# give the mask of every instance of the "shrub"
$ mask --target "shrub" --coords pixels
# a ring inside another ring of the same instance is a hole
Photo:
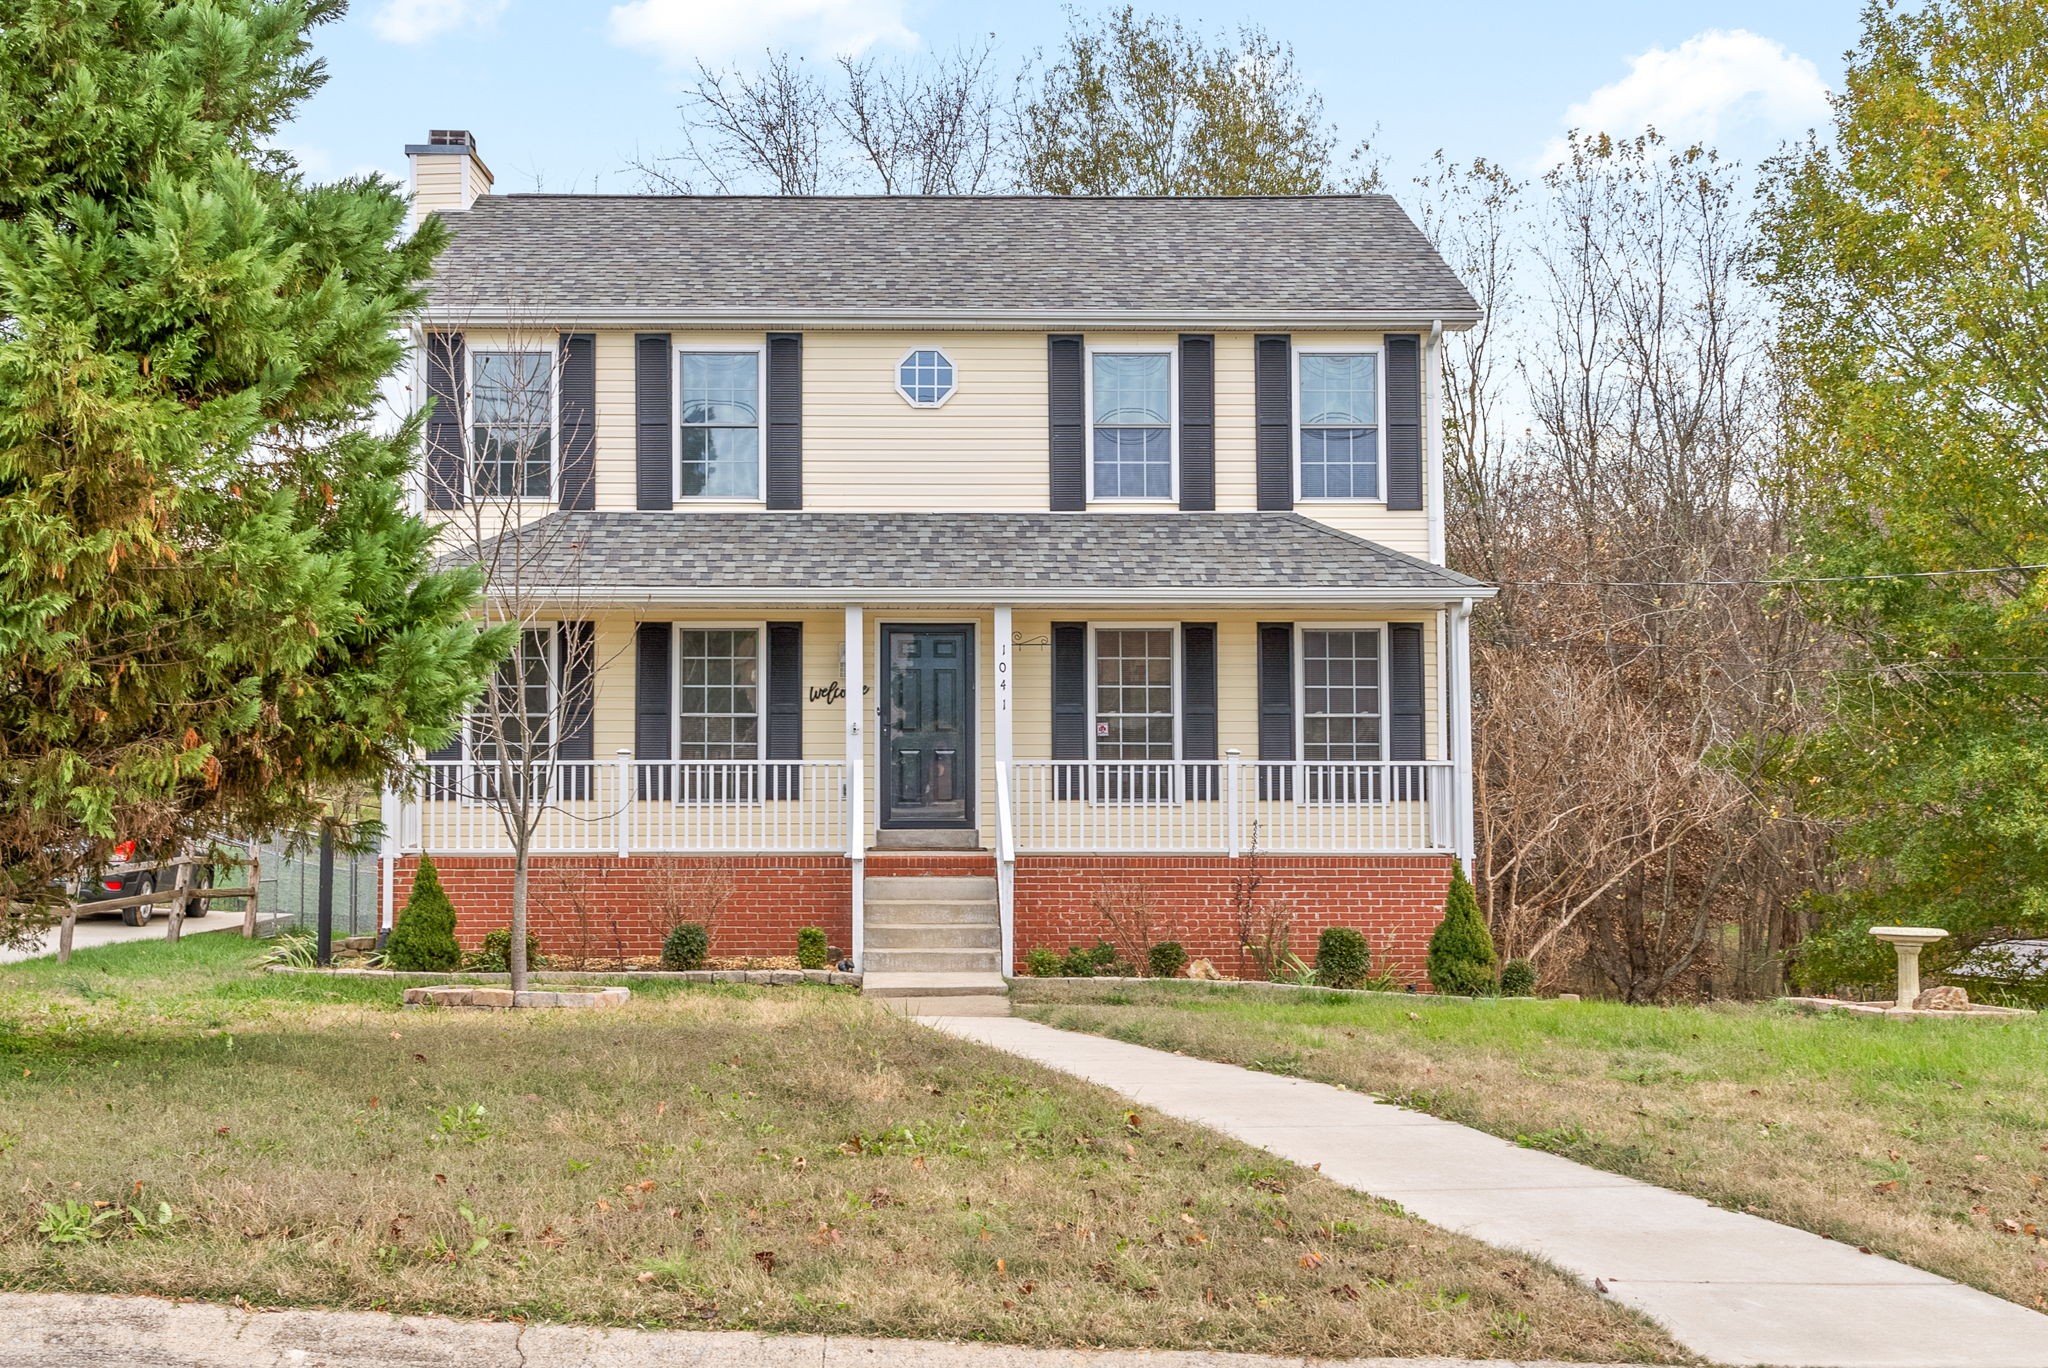
[[[386,941],[384,967],[396,970],[420,972],[451,972],[460,966],[461,955],[454,936],[455,912],[439,881],[438,872],[430,856],[422,855],[406,905]]]
[[[1502,995],[1514,997],[1533,996],[1538,978],[1532,961],[1525,958],[1516,958],[1507,961],[1501,972],[1499,987]]]
[[[800,968],[807,970],[818,970],[826,968],[830,959],[830,948],[824,931],[817,927],[804,927],[798,931],[796,955]]]
[[[1043,947],[1037,947],[1028,951],[1025,957],[1025,967],[1028,975],[1034,977],[1054,977],[1062,975],[1063,959],[1059,952]]]
[[[510,967],[511,930],[508,926],[486,933],[480,951],[468,958],[466,967],[481,972],[508,972]],[[526,959],[529,970],[540,965],[541,953],[537,937],[530,930],[526,937]]]
[[[1328,927],[1321,932],[1315,959],[1315,982],[1321,986],[1344,989],[1355,989],[1363,986],[1370,972],[1371,958],[1369,946],[1363,932],[1347,927]]]
[[[1147,967],[1151,977],[1164,978],[1173,978],[1178,976],[1188,963],[1188,956],[1183,946],[1178,941],[1162,941],[1149,947],[1147,954]]]
[[[1133,969],[1129,962],[1119,958],[1116,948],[1107,941],[1099,940],[1094,947],[1087,949],[1070,946],[1062,962],[1062,974],[1072,977],[1091,977],[1100,976],[1127,977],[1133,975]]]
[[[709,932],[703,924],[695,922],[682,922],[671,928],[664,941],[660,961],[665,969],[689,971],[702,968],[708,955],[709,943]]]
[[[1427,961],[1428,977],[1437,991],[1448,994],[1475,996],[1488,995],[1495,991],[1496,951],[1479,908],[1475,892],[1460,863],[1454,861],[1444,917],[1430,939]]]

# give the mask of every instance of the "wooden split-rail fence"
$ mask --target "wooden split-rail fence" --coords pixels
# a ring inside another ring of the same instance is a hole
[[[159,883],[164,872],[172,871],[172,886],[112,899],[69,903],[59,925],[57,958],[61,964],[71,957],[76,921],[80,912],[108,913],[146,906],[169,905],[166,939],[174,943],[180,939],[183,923],[193,903],[244,899],[242,935],[254,939],[259,931],[257,893],[260,882],[260,851],[253,847],[246,863],[248,885],[224,888],[203,888],[193,886],[200,869],[217,861],[212,853],[182,855],[152,867],[133,866],[135,873],[155,873]]]

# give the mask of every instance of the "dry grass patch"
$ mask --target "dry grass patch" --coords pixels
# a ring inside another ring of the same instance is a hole
[[[1874,1020],[1842,1014],[1809,1016],[1770,1006],[1640,1008],[1607,1003],[1336,995],[1246,995],[1192,985],[1116,988],[1022,982],[1017,1011],[1049,1024],[1360,1089],[1536,1147],[1862,1246],[2043,1310],[2048,1301],[2048,1017],[1962,1022]]]
[[[396,984],[251,975],[246,946],[212,936],[0,972],[0,1285],[10,1288],[148,1292],[270,1305],[322,1305],[592,1322],[982,1339],[1048,1345],[1216,1347],[1301,1355],[1434,1355],[1648,1361],[1681,1358],[1668,1338],[1552,1270],[1457,1237],[1220,1137],[1128,1108],[1111,1095],[891,1017],[841,991],[676,987],[605,1014],[398,1012]]]

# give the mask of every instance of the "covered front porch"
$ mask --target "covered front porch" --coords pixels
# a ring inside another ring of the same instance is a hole
[[[605,883],[608,915],[646,921],[665,879],[717,860],[769,892],[742,898],[721,936],[764,953],[792,925],[823,924],[858,965],[868,958],[866,900],[874,877],[992,877],[1005,972],[1034,944],[1094,939],[1088,903],[1105,884],[1146,883],[1193,921],[1213,921],[1234,869],[1253,857],[1316,912],[1365,919],[1392,871],[1427,870],[1429,884],[1470,841],[1470,799],[1464,776],[1464,618],[1464,583],[1285,588],[1296,567],[1267,560],[1252,583],[1217,582],[1215,556],[1173,577],[1210,583],[1044,583],[1000,596],[937,573],[883,588],[765,586],[750,600],[705,586],[582,593],[539,629],[586,641],[587,713],[533,774],[550,791],[533,847],[538,863]],[[497,772],[472,750],[423,762],[415,789],[390,799],[393,865],[427,851],[446,869],[477,870],[477,900],[511,850],[489,791]],[[1310,526],[1317,550],[1380,549]],[[1135,527],[1135,518],[1088,518],[1092,538]],[[571,658],[543,647],[573,691]],[[1411,579],[1445,574],[1396,557]]]

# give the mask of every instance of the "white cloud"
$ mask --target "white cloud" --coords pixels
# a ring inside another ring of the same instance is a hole
[[[1710,29],[1695,35],[1672,49],[1655,48],[1629,59],[1630,73],[1566,110],[1565,127],[1629,137],[1652,125],[1674,142],[1721,144],[1758,138],[1774,140],[1822,123],[1828,118],[1827,89],[1814,63],[1773,40],[1745,30]],[[1565,141],[1558,137],[1544,150],[1543,164],[1554,164],[1566,155]]]
[[[371,25],[380,37],[393,42],[413,44],[471,23],[490,23],[507,8],[510,0],[386,0],[371,16]]]
[[[630,0],[610,10],[610,31],[615,42],[654,52],[673,65],[700,59],[713,64],[757,54],[770,47],[789,46],[817,55],[857,54],[878,44],[909,48],[918,45],[918,35],[905,23],[903,0],[753,0],[746,4],[728,0]]]

